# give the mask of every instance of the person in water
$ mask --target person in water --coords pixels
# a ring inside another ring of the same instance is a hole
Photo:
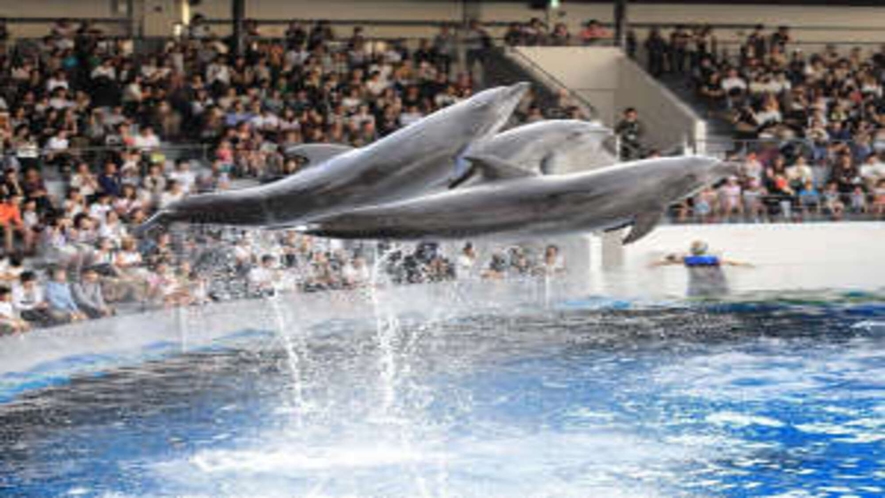
[[[687,293],[689,297],[719,297],[729,294],[729,289],[727,279],[722,266],[753,267],[748,263],[740,262],[726,259],[710,253],[708,246],[705,242],[697,240],[692,243],[688,254],[684,255],[672,254],[668,255],[661,261],[657,262],[654,266],[683,265],[688,271],[689,278]]]

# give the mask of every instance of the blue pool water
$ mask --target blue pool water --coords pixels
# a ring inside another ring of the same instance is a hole
[[[237,341],[179,355],[171,343],[147,348],[138,361],[99,357],[66,359],[105,366],[62,380],[53,368],[19,374],[28,383],[0,379],[0,490],[2,496],[384,497],[789,496],[885,496],[885,306],[866,300],[814,303],[762,302],[728,305],[587,307],[576,301],[555,309],[517,309],[430,322],[417,317],[399,317],[393,323],[337,323],[339,331],[302,343],[296,369],[276,336],[268,331],[244,331]]]

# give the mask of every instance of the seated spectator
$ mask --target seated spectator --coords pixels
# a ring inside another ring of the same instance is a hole
[[[857,185],[861,184],[861,179],[857,170],[853,164],[850,154],[844,153],[838,156],[835,163],[832,168],[830,175],[829,181],[833,183],[837,186],[839,192],[843,194],[850,194]]]
[[[158,207],[162,209],[167,207],[173,203],[182,200],[186,195],[180,183],[174,180],[170,180],[167,185],[166,191],[160,196]]]
[[[263,255],[259,265],[250,270],[247,277],[250,293],[255,296],[268,296],[274,294],[280,281],[280,276],[277,270],[274,266],[275,262],[274,256],[270,255]]]
[[[113,198],[119,197],[122,192],[122,178],[118,171],[117,163],[111,162],[107,162],[102,173],[97,178],[99,188],[99,192]]]
[[[716,72],[713,72],[703,81],[698,89],[699,95],[704,99],[707,104],[708,109],[714,110],[720,107],[720,103],[725,101],[726,92],[723,88],[720,73]]]
[[[739,108],[743,103],[744,98],[748,89],[747,81],[741,77],[736,69],[730,68],[725,77],[721,79],[720,85],[725,96],[727,105],[729,109],[735,108]]]
[[[555,245],[548,245],[545,250],[541,268],[544,275],[554,275],[564,273],[566,270],[565,260],[559,249],[559,247]]]
[[[795,161],[794,164],[786,168],[786,176],[791,186],[795,190],[797,190],[809,182],[813,182],[814,178],[813,172],[803,156],[798,156]]]
[[[525,251],[523,247],[512,247],[509,255],[510,263],[509,273],[515,277],[521,277],[536,273],[534,266]]]
[[[567,46],[572,44],[571,35],[566,24],[561,22],[555,25],[554,28],[549,37],[549,44],[555,46]]]
[[[874,198],[873,203],[873,211],[881,218],[885,213],[885,179],[881,179],[873,190],[873,194]]]
[[[48,213],[53,211],[54,206],[40,171],[36,169],[30,169],[25,171],[22,186],[25,197],[36,202],[40,213]]]
[[[821,194],[814,185],[813,180],[807,179],[803,184],[798,194],[799,203],[802,210],[803,215],[807,215],[808,213],[819,214],[821,211]]]
[[[885,162],[882,162],[877,154],[869,154],[860,168],[859,173],[867,189],[871,191],[876,188],[880,181],[885,178]]]
[[[188,279],[182,278],[183,275],[178,273],[165,261],[161,260],[155,266],[149,277],[149,285],[148,296],[160,302],[165,307],[188,306],[192,301],[190,294],[190,283]]]
[[[745,214],[749,216],[750,220],[757,222],[764,220],[767,213],[767,209],[765,203],[765,198],[768,194],[767,190],[763,187],[759,179],[751,177],[748,181],[746,186],[743,190],[742,195]]]
[[[837,182],[829,182],[826,187],[822,196],[823,200],[822,206],[824,213],[829,215],[833,220],[837,220],[841,219],[844,212],[845,206],[841,198]]]
[[[102,286],[99,280],[99,275],[95,268],[90,267],[83,270],[80,282],[73,284],[72,289],[72,293],[75,301],[79,309],[83,311],[87,316],[94,319],[113,315],[115,310],[106,304],[103,291]]]
[[[582,44],[587,45],[597,45],[612,37],[609,31],[605,28],[595,19],[590,19],[584,23],[584,26],[579,35]]]
[[[727,220],[734,215],[740,217],[743,213],[742,190],[737,177],[730,177],[719,188],[720,211]]]
[[[36,274],[31,271],[26,271],[21,274],[18,285],[14,286],[12,292],[12,299],[14,307],[23,320],[39,325],[47,325],[53,323],[53,317],[49,309],[49,303],[45,300],[43,289],[38,282]]]
[[[19,316],[12,302],[12,295],[10,289],[5,286],[0,286],[0,336],[4,333],[20,333],[30,330],[30,324]]]
[[[80,309],[75,302],[70,285],[67,280],[67,272],[62,268],[56,268],[51,271],[51,280],[47,283],[45,293],[46,299],[49,305],[49,311],[54,320],[64,323],[82,321],[88,318]]]
[[[507,258],[501,253],[494,253],[491,258],[488,267],[483,270],[481,274],[482,278],[486,279],[499,280],[503,279],[506,275],[508,267]]]
[[[456,262],[456,271],[459,278],[467,278],[476,276],[477,260],[477,254],[473,244],[468,241],[462,248]]]
[[[718,215],[718,193],[710,186],[706,186],[693,200],[693,208],[694,214],[698,221],[705,222],[711,222],[715,220]]]
[[[19,198],[6,195],[7,196],[0,196],[0,228],[2,228],[4,237],[4,249],[7,254],[12,254],[14,247],[14,234],[17,233],[21,234],[27,245],[31,245],[32,241],[31,232],[25,227],[19,207]]]
[[[342,282],[345,288],[350,288],[350,289],[362,287],[368,285],[371,281],[371,272],[365,260],[362,256],[357,255],[347,261],[342,268]]]
[[[861,186],[856,186],[849,196],[849,204],[851,212],[857,214],[861,214],[866,213],[868,209],[867,198],[867,194]]]

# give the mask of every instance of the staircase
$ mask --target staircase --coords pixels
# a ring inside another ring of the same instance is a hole
[[[666,74],[656,79],[681,100],[693,109],[697,114],[705,119],[707,124],[706,154],[714,156],[723,156],[734,149],[734,129],[732,123],[720,112],[712,112],[702,100],[698,98],[685,75]]]
[[[563,91],[567,92],[574,103],[583,108],[584,114],[593,120],[596,116],[596,112],[592,105],[583,98],[573,92],[567,87],[538,67],[528,69],[513,58],[519,56],[514,52],[508,53],[507,47],[495,47],[488,50],[483,64],[481,81],[483,88],[512,84],[521,81],[531,82],[535,97],[535,103],[542,109],[556,106],[559,92]],[[538,77],[538,74],[544,75],[543,79]]]

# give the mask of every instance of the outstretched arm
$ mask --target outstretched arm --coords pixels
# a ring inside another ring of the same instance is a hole
[[[720,260],[721,265],[726,266],[740,267],[751,268],[756,267],[751,263],[732,260],[724,259]]]
[[[662,259],[657,261],[653,261],[650,265],[652,267],[659,267],[664,266],[679,265],[683,264],[683,257],[677,254],[668,254]]]

